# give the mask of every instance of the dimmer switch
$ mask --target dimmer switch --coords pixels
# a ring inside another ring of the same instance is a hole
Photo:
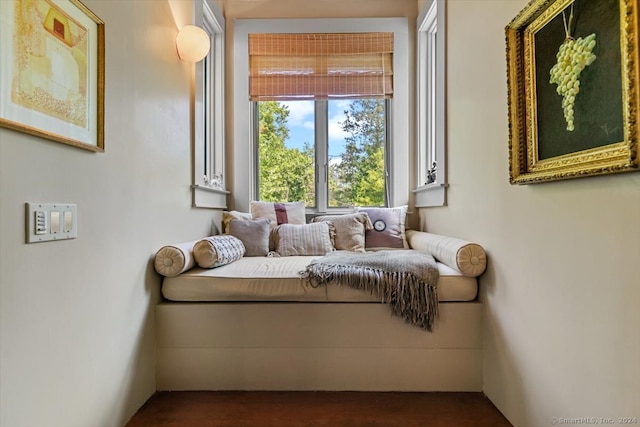
[[[42,235],[47,233],[46,211],[34,211],[34,233],[37,235]]]

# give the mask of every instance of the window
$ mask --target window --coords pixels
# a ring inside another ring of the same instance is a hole
[[[209,35],[211,43],[211,48],[207,56],[201,61],[195,64],[195,110],[193,185],[193,205],[197,207],[226,208],[225,172],[224,145],[224,80],[224,18],[212,0],[203,0],[202,5],[202,12],[196,16],[196,24],[205,30]]]
[[[416,207],[441,206],[446,203],[446,177],[445,122],[444,115],[445,111],[444,92],[445,79],[444,72],[444,3],[440,0],[430,0],[417,20],[417,104],[416,113],[417,117],[416,178]]]
[[[258,131],[256,145],[258,164],[258,199],[266,201],[305,201],[306,206],[323,212],[328,209],[345,208],[352,206],[386,206],[386,155],[388,151],[386,125],[388,103],[383,99],[347,99],[322,101],[261,101],[255,102]]]
[[[365,19],[237,20],[234,26],[234,70],[249,69],[249,37],[253,34],[300,34],[393,33],[393,54],[388,63],[393,73],[388,75],[384,86],[393,92],[393,98],[348,90],[338,95],[317,94],[311,99],[295,96],[285,99],[250,99],[250,87],[239,71],[234,74],[234,209],[241,209],[257,198],[282,201],[286,196],[291,200],[302,196],[308,206],[319,212],[355,205],[395,206],[408,203],[409,189],[409,178],[413,168],[409,168],[409,123],[408,22],[402,18],[369,18]],[[282,132],[279,137],[278,148],[281,153],[288,153],[287,159],[295,157],[302,168],[284,167],[285,160],[278,162],[279,153],[270,153],[266,143],[273,143],[273,135],[265,134],[267,124],[273,126],[274,122],[270,115],[278,114]],[[289,173],[294,184],[278,185],[286,181],[275,172],[265,173],[265,163],[275,164]],[[368,112],[376,118],[374,129],[365,129],[364,122],[355,117],[362,112]],[[357,169],[362,172],[359,177],[349,166],[349,162],[376,165],[369,168],[367,178],[362,177],[367,171],[363,166]],[[369,138],[364,138],[365,131],[369,131]],[[296,153],[286,150],[295,149]]]
[[[393,32],[365,32],[360,33],[255,33],[249,34],[249,97],[257,109],[256,138],[254,145],[258,162],[257,199],[265,201],[305,201],[306,206],[323,212],[330,208],[346,208],[350,206],[385,206],[386,161],[386,100],[393,95]]]

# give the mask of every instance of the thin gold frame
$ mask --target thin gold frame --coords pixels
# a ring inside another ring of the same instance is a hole
[[[105,50],[105,30],[103,21],[78,0],[48,0],[62,9],[75,7],[82,14],[95,24],[95,28],[88,28],[89,32],[94,31],[96,39],[95,72],[95,76],[91,76],[95,82],[95,89],[88,95],[90,104],[95,103],[94,109],[95,113],[92,118],[95,122],[95,129],[90,132],[91,140],[83,140],[62,133],[58,133],[38,127],[38,123],[17,121],[6,118],[0,114],[0,126],[76,147],[95,152],[104,152],[104,114]],[[10,68],[15,64],[4,64],[0,72],[4,74],[10,74]],[[3,37],[14,37],[7,30],[4,24],[0,31],[4,31]],[[3,97],[7,95],[5,90],[0,93]],[[95,139],[92,138],[95,130]],[[91,68],[88,64],[87,68]]]
[[[638,72],[638,0],[620,0],[620,37],[622,80],[623,141],[540,160],[538,154],[538,139],[535,67],[535,33],[575,0],[533,0],[505,28],[506,42],[509,130],[509,177],[511,184],[526,184],[638,170],[638,124],[640,120],[638,109],[639,103]]]

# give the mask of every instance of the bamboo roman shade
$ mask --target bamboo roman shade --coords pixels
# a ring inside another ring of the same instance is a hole
[[[250,67],[249,94],[251,101],[267,101],[340,99],[391,98],[393,93],[393,32],[375,32],[371,33],[273,34],[249,34],[249,63]]]

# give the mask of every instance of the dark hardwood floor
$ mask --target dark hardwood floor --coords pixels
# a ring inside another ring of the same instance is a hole
[[[481,393],[440,392],[436,393],[363,392],[160,392],[151,397],[125,427],[214,427],[222,426],[245,427],[249,426],[270,427],[298,426],[303,427],[384,427],[507,427],[511,425],[487,398]]]

